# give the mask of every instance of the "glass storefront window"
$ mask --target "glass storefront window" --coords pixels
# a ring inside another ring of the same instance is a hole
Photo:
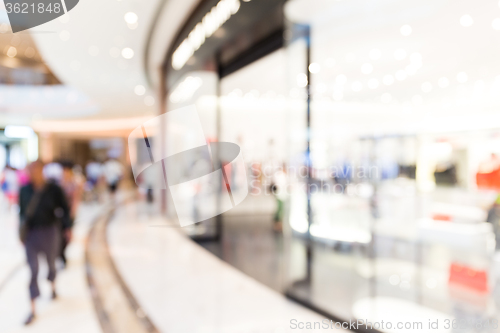
[[[289,60],[289,98],[302,101],[304,114],[309,111],[310,121],[304,136],[308,144],[309,177],[294,182],[302,189],[292,193],[289,200],[287,243],[288,295],[343,320],[356,319],[371,320],[420,321],[426,324],[429,317],[441,320],[448,318],[498,320],[498,305],[495,297],[498,265],[494,238],[500,227],[494,205],[500,186],[495,177],[500,165],[498,157],[500,70],[496,64],[500,50],[498,46],[498,4],[490,1],[473,2],[467,1],[320,1],[290,0],[284,8],[289,24],[287,33]],[[488,332],[490,328],[483,327],[479,331]]]

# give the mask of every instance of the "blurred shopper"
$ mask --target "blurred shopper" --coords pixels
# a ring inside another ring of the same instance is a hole
[[[276,209],[273,220],[274,221],[273,228],[276,232],[282,232],[282,224],[284,212],[284,204],[286,197],[287,178],[286,171],[286,165],[283,163],[283,167],[275,171],[273,175],[271,186],[271,190],[276,199]]]
[[[29,287],[31,302],[31,312],[24,324],[29,325],[35,318],[36,313],[35,302],[40,293],[37,281],[38,271],[38,253],[44,253],[46,258],[49,270],[48,279],[51,283],[52,287],[52,299],[56,298],[55,280],[56,276],[55,260],[59,253],[60,247],[60,230],[63,229],[71,238],[71,225],[68,205],[63,191],[57,184],[50,182],[46,182],[43,173],[44,166],[42,162],[38,161],[29,165],[28,169],[30,177],[30,183],[21,188],[19,201],[20,203],[20,237],[25,246],[27,259],[31,272],[31,278]]]
[[[119,183],[123,176],[123,168],[122,164],[115,159],[110,159],[104,164],[103,169],[104,177],[108,186],[108,188],[113,196],[118,187]]]
[[[87,188],[89,192],[93,194],[94,197],[98,199],[97,190],[97,186],[103,174],[103,168],[102,164],[97,161],[93,159],[86,166],[86,170],[85,168],[87,180]]]
[[[16,170],[7,165],[2,174],[1,181],[1,187],[3,192],[7,199],[9,206],[9,210],[17,201],[20,186],[20,182]]]
[[[77,210],[81,200],[82,191],[83,185],[79,179],[75,175],[73,171],[74,163],[68,162],[61,163],[63,169],[62,178],[60,184],[66,196],[66,199],[69,207],[70,215],[70,225],[73,225],[76,215]],[[70,240],[69,234],[67,231],[62,229],[61,236],[61,245],[60,256],[65,267],[67,262],[65,254],[65,250]]]
[[[487,218],[487,222],[491,223],[493,227],[494,235],[495,233],[496,245],[496,249],[499,250],[500,248],[500,195],[498,195],[498,196],[492,207],[489,209]]]

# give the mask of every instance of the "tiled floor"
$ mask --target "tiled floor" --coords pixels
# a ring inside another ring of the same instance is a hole
[[[0,220],[0,285],[4,285],[0,291],[0,332],[5,333],[23,332],[52,333],[100,333],[101,329],[94,310],[85,274],[84,247],[88,230],[94,217],[99,213],[101,207],[96,205],[82,205],[75,223],[73,240],[67,250],[69,263],[67,268],[58,272],[57,282],[58,294],[58,300],[50,301],[50,286],[45,279],[47,268],[43,259],[40,260],[41,264],[39,275],[39,282],[42,296],[37,300],[38,316],[35,322],[28,327],[22,325],[29,312],[29,296],[28,292],[29,274],[29,269],[25,262],[24,249],[18,240],[17,231],[17,215],[15,210],[7,211],[5,202],[0,201],[0,217],[8,217]],[[14,268],[19,268],[12,274]],[[6,275],[11,275],[6,281]]]

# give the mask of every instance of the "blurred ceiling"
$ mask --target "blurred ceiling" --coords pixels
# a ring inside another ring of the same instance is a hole
[[[151,115],[155,113],[157,103],[154,92],[148,89],[143,69],[145,46],[151,23],[160,0],[134,0],[118,1],[86,0],[80,2],[72,11],[57,19],[30,30],[40,53],[47,64],[61,81],[84,92],[98,107],[98,112],[92,115],[93,118],[107,118]]]

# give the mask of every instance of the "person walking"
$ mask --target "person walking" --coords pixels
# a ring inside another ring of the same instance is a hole
[[[31,271],[31,278],[29,288],[31,303],[31,312],[25,322],[25,326],[29,324],[36,318],[36,311],[35,300],[40,294],[37,281],[38,271],[38,253],[44,253],[46,258],[49,270],[47,279],[51,282],[52,290],[52,300],[57,297],[55,284],[56,272],[55,261],[59,253],[60,247],[60,230],[63,229],[66,233],[69,240],[71,237],[71,225],[69,208],[63,191],[57,184],[45,181],[43,170],[44,164],[40,161],[36,161],[29,165],[28,170],[30,178],[30,183],[21,188],[19,200],[20,206],[20,237],[25,247],[26,251],[27,261]]]
[[[73,170],[74,164],[68,161],[61,162],[63,172],[62,174],[62,178],[60,181],[60,185],[64,192],[65,193],[70,212],[70,224],[73,225],[76,215],[77,210],[81,200],[82,187],[83,187],[82,183],[78,181],[74,174]],[[61,236],[61,246],[59,255],[63,263],[66,267],[67,261],[65,254],[65,250],[70,241],[67,230],[62,229]]]

